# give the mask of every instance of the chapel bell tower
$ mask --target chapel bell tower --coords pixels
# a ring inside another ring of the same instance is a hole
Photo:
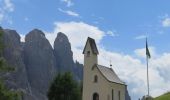
[[[83,75],[83,100],[87,100],[89,97],[89,92],[88,94],[89,90],[87,89],[91,88],[88,86],[91,86],[92,82],[91,84],[92,81],[90,80],[93,80],[93,73],[92,69],[94,65],[98,64],[98,53],[99,55],[98,51],[95,41],[95,40],[89,37],[88,38],[86,42],[86,44],[83,51],[84,56],[84,60]]]

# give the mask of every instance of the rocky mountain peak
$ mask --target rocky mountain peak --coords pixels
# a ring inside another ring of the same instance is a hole
[[[19,42],[20,40],[20,36],[15,30],[7,29],[2,30],[4,31],[5,36],[8,36],[12,39],[16,39],[18,40],[15,40]]]
[[[54,45],[54,53],[56,58],[58,59],[59,69],[61,72],[70,71],[72,71],[73,65],[74,67],[73,56],[72,58],[73,54],[71,50],[71,46],[67,37],[64,33],[59,32],[55,40]]]
[[[57,36],[59,38],[61,38],[65,40],[68,40],[67,36],[63,33],[61,32],[59,32]]]
[[[71,45],[68,38],[64,33],[60,32],[57,35],[57,36],[54,43],[54,53],[57,60],[58,68],[59,68],[59,72],[65,72],[69,71],[73,73],[74,78],[77,80],[82,80],[82,73],[83,65],[78,63],[76,60],[76,63],[74,63],[73,58],[73,53],[71,49]]]
[[[71,46],[67,37],[64,33],[60,32],[57,34],[57,36],[54,43],[54,47],[59,44],[65,45],[70,47],[71,49]]]
[[[25,41],[30,41],[31,40],[38,39],[45,38],[45,35],[41,30],[37,29],[33,29],[33,30],[29,32],[26,36]]]
[[[24,59],[27,71],[28,79],[30,83],[30,85],[32,89],[32,93],[35,94],[40,93],[44,95],[47,92],[48,88],[48,87],[56,72],[57,71],[55,59],[53,52],[53,48],[51,46],[49,42],[46,38],[44,33],[40,30],[36,29],[34,29],[26,35],[24,46]]]

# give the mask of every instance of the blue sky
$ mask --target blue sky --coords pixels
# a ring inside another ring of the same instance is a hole
[[[12,24],[10,24],[5,21],[1,21],[2,26],[5,28],[11,28],[16,29],[19,33],[24,34],[29,33],[27,32],[34,28],[39,28],[48,31],[53,31],[53,23],[56,21],[81,21],[98,27],[102,30],[106,31],[110,30],[111,31],[116,31],[117,34],[119,34],[119,37],[115,38],[117,42],[113,39],[109,39],[111,44],[108,44],[108,37],[104,38],[102,43],[107,46],[109,50],[116,50],[108,45],[113,45],[120,49],[117,49],[117,51],[122,51],[121,48],[129,52],[133,49],[143,44],[143,41],[136,41],[134,38],[138,36],[148,34],[150,39],[149,40],[151,44],[159,47],[159,52],[170,51],[170,46],[166,45],[160,45],[163,44],[167,44],[168,40],[169,32],[169,28],[162,26],[163,17],[168,17],[170,12],[169,1],[167,0],[163,2],[161,0],[157,1],[153,0],[133,0],[129,1],[111,0],[106,0],[108,1],[102,0],[74,0],[70,2],[74,3],[69,7],[67,6],[66,2],[62,2],[61,0],[48,0],[44,1],[40,0],[10,0],[14,5],[15,11],[8,13],[8,15],[12,21]],[[67,10],[75,12],[80,15],[78,17],[70,16],[65,13],[63,13],[58,9],[62,9],[63,11],[67,11]],[[139,45],[130,46],[126,45],[126,43],[130,44],[134,43]],[[1,7],[3,4],[1,0]],[[121,45],[118,44],[121,43]]]
[[[103,55],[109,55],[105,59],[102,55],[100,60],[102,64],[108,64],[107,59],[112,58],[112,63],[119,67],[123,69],[127,69],[128,76],[137,71],[145,68],[145,53],[144,49],[145,45],[145,37],[148,36],[148,40],[151,51],[152,56],[151,65],[151,70],[153,73],[151,76],[151,80],[158,78],[162,79],[161,83],[153,83],[153,88],[152,90],[155,97],[167,91],[164,87],[168,85],[163,82],[170,83],[170,81],[164,81],[170,79],[166,77],[165,78],[165,74],[170,72],[170,70],[167,70],[170,63],[167,59],[170,59],[170,47],[169,43],[170,33],[170,0],[165,0],[123,0],[0,0],[0,25],[4,28],[8,28],[15,29],[22,37],[34,28],[38,28],[44,31],[51,44],[53,44],[54,38],[57,32],[61,31],[65,33],[69,38],[72,45],[72,49],[74,54],[74,58],[83,63],[81,53],[85,41],[88,35],[96,39],[99,49],[104,52]],[[124,70],[119,70],[118,68],[114,68],[118,73],[128,84],[130,93],[133,99],[136,99],[145,94],[145,92],[140,92],[144,90],[138,88],[141,84],[138,82],[145,82],[145,79],[138,76],[138,73],[133,74],[140,80],[135,81],[131,81],[130,78],[124,76]],[[118,59],[118,63],[113,61]],[[134,71],[130,72],[132,69],[132,67]],[[80,41],[80,44],[76,43]],[[166,88],[170,90],[170,87]],[[162,69],[160,72],[160,67]]]

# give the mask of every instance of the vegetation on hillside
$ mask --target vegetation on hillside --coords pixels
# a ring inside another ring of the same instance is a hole
[[[2,81],[0,81],[0,100],[20,100],[21,99],[20,94],[20,92],[12,91],[6,88]]]
[[[68,72],[61,74],[59,73],[56,77],[52,83],[50,87],[47,95],[49,100],[81,100],[81,89],[79,83],[74,80],[72,74],[69,72]]]
[[[170,100],[170,92],[168,92],[164,94],[153,99],[156,100]]]
[[[0,76],[0,100],[20,100],[20,93],[15,91],[12,91],[6,88],[4,84],[3,79],[2,80]],[[13,68],[7,66],[7,64],[5,60],[2,56],[3,46],[4,48],[3,44],[2,39],[3,32],[1,28],[0,29],[0,72],[4,72],[14,70]]]

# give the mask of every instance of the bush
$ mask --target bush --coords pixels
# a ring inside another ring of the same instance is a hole
[[[11,91],[7,89],[4,85],[2,81],[0,81],[0,100],[20,100],[21,97],[20,96],[19,92]]]

